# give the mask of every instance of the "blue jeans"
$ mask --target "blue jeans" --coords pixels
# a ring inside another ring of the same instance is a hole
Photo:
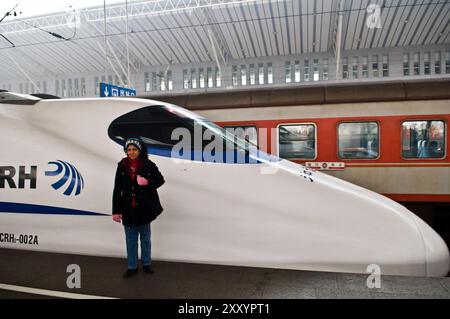
[[[138,226],[124,227],[125,229],[127,252],[127,257],[128,269],[136,269],[138,266],[138,235],[140,235],[141,251],[141,258],[143,266],[147,266],[151,265],[151,234],[150,223]]]

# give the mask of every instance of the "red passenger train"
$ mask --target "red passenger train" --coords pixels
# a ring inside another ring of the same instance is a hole
[[[270,153],[320,170],[383,194],[397,201],[414,202],[450,202],[450,163],[447,139],[447,125],[450,121],[450,101],[437,100],[433,101],[382,102],[371,105],[365,103],[337,105],[336,104],[288,107],[264,108],[251,117],[234,112],[235,120],[229,121],[225,111],[210,111],[202,114],[214,119],[218,124],[227,128],[242,128],[247,137],[252,137],[254,142],[258,142],[255,132],[265,129],[268,133],[268,140],[273,141],[268,145],[258,145]]]
[[[284,89],[233,91],[229,93],[215,93],[161,97],[151,97],[180,105],[206,117],[229,129],[235,129],[262,149],[286,159],[312,167],[382,194],[403,204],[437,229],[442,229],[441,234],[449,243],[450,221],[450,164],[448,136],[448,126],[450,122],[450,79],[428,81],[318,86],[314,85],[303,87]]]

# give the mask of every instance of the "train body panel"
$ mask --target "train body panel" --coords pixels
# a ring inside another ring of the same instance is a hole
[[[168,156],[149,155],[164,175],[166,182],[158,191],[165,211],[152,225],[153,258],[165,260],[233,265],[364,273],[369,264],[379,265],[383,274],[430,276],[445,276],[450,268],[448,248],[440,237],[421,220],[402,206],[381,195],[320,172],[315,172],[298,164],[278,159],[269,162],[263,153],[250,153],[258,161],[254,163],[219,163],[172,158]],[[2,142],[8,148],[0,157],[0,233],[16,235],[14,241],[0,241],[0,247],[18,248],[106,256],[125,256],[123,229],[111,220],[111,205],[114,174],[119,160],[124,156],[122,147],[108,136],[108,128],[113,121],[124,114],[149,106],[162,104],[154,101],[134,99],[80,100],[41,101],[33,105],[0,105],[0,126]],[[39,244],[17,243],[19,234],[37,236]],[[65,169],[70,183],[59,188],[57,175]],[[34,169],[34,188],[32,179]]]
[[[450,179],[443,178],[443,176],[450,176],[450,165],[448,166],[402,167],[395,166],[371,167],[360,166],[358,167],[351,166],[339,171],[328,171],[327,173],[333,176],[340,178],[382,194],[403,194],[431,196],[429,197],[432,201],[434,195],[440,195],[450,201]]]

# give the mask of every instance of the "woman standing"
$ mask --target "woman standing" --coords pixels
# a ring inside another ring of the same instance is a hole
[[[163,177],[154,163],[148,159],[146,147],[140,138],[128,138],[125,143],[124,150],[127,156],[118,163],[115,179],[115,184],[113,194],[113,220],[117,222],[122,222],[125,230],[128,268],[123,277],[126,278],[130,277],[138,272],[138,237],[140,237],[141,247],[141,257],[144,273],[153,273],[151,262],[151,231],[150,224],[163,210],[159,200],[157,189],[165,182]]]

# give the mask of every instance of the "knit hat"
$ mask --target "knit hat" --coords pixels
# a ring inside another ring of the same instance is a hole
[[[141,141],[137,138],[128,138],[125,143],[124,146],[124,151],[127,152],[127,150],[128,146],[132,144],[133,145],[137,147],[141,153],[142,151],[142,146]]]

